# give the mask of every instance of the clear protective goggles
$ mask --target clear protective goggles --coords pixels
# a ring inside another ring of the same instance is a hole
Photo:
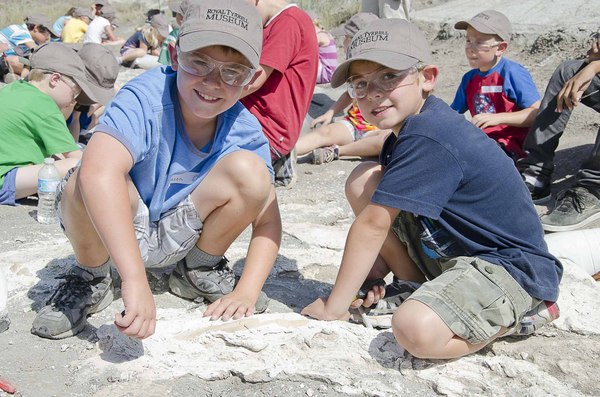
[[[178,49],[178,64],[184,71],[190,74],[201,77],[207,76],[216,68],[218,68],[221,80],[228,85],[238,87],[248,85],[257,70],[247,66],[236,62],[221,62],[213,59],[207,55],[191,52],[182,52]]]
[[[398,87],[413,84],[415,80],[411,77],[420,70],[420,62],[411,67],[400,71],[387,68],[382,68],[366,74],[349,77],[346,81],[347,91],[351,98],[356,99],[361,99],[367,96],[369,90],[369,86],[374,87],[382,91],[392,91]],[[369,75],[376,76],[368,80]]]

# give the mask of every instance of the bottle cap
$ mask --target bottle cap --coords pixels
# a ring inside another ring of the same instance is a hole
[[[51,158],[45,158],[44,160],[44,164],[51,165],[49,164],[54,164],[55,161],[54,158],[50,157]]]

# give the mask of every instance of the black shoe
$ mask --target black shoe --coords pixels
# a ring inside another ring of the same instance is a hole
[[[569,231],[578,229],[596,220],[600,219],[600,199],[583,187],[576,186],[572,188],[561,192],[557,197],[556,206],[552,211],[541,218],[541,222],[544,230],[551,232]]]
[[[111,304],[113,300],[113,285],[110,275],[96,278],[89,272],[77,266],[72,268],[70,272],[60,277],[65,280],[48,300],[45,307],[40,310],[33,322],[31,333],[48,339],[60,339],[76,335],[85,328],[87,316],[102,310]]]
[[[169,286],[172,293],[185,299],[194,300],[201,297],[212,303],[225,295],[233,291],[235,284],[235,276],[233,272],[227,265],[228,261],[224,256],[219,263],[213,267],[200,267],[193,269],[189,269],[186,264],[185,258],[178,262],[169,279]]]

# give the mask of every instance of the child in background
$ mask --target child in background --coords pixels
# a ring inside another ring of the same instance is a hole
[[[89,25],[83,41],[85,43],[94,43],[106,45],[120,45],[124,44],[125,40],[115,35],[114,32],[113,25],[115,24],[116,16],[115,10],[109,5],[106,5],[101,8],[100,15],[97,15]]]
[[[169,9],[171,10],[172,14],[176,21],[176,25],[164,41],[162,45],[158,60],[161,64],[166,65],[171,65],[171,63],[168,46],[174,47],[179,34],[179,27],[180,27],[184,17],[184,11],[182,8],[182,1],[169,1]]]
[[[415,25],[400,19],[386,19],[373,22],[355,35],[349,47],[348,60],[337,67],[330,85],[335,88],[347,82],[347,88],[368,121],[383,129],[389,128],[393,131],[383,147],[378,164],[366,162],[356,167],[346,182],[346,195],[356,216],[348,235],[338,276],[329,297],[317,300],[302,310],[303,314],[322,320],[346,320],[350,304],[368,307],[387,294],[380,303],[390,303],[392,290],[401,291],[400,285],[410,282],[416,288],[404,301],[391,301],[399,304],[392,316],[392,329],[397,342],[415,357],[438,359],[456,358],[479,350],[498,337],[510,334],[529,334],[558,316],[557,300],[562,270],[560,262],[548,252],[539,219],[528,192],[512,162],[495,143],[441,100],[432,96],[439,69],[433,64],[427,40]],[[386,289],[378,285],[370,289],[364,300],[354,298],[365,280],[385,277],[391,271],[397,279]]]
[[[337,66],[337,49],[334,37],[328,32],[324,28],[316,15],[311,15],[314,24],[318,42],[318,52],[319,60],[316,84],[324,84],[329,83],[334,71]]]
[[[366,157],[378,155],[386,138],[390,131],[380,129],[365,121],[354,101],[350,97],[345,91],[326,113],[314,119],[310,126],[315,130],[301,136],[296,145],[297,156],[311,154],[312,164],[324,164],[338,159],[342,156],[359,156]],[[371,22],[378,19],[376,15],[369,13],[357,13],[345,23],[332,31],[337,36],[344,36],[343,45],[346,52],[351,40],[355,33]],[[332,123],[333,116],[348,107],[345,118]]]
[[[530,126],[535,118],[540,102],[540,97],[529,71],[517,63],[503,57],[508,47],[512,32],[511,24],[504,14],[494,10],[486,10],[474,16],[471,20],[457,22],[454,27],[459,30],[466,30],[465,52],[469,64],[473,69],[464,75],[451,106],[455,110],[462,114],[469,109],[472,123],[483,130],[489,137],[495,140],[514,161],[524,156],[522,146]]]
[[[98,0],[96,1],[94,1],[93,13],[97,16],[102,15],[101,10],[102,12],[103,7],[110,5],[108,0]]]
[[[65,43],[77,43],[81,42],[93,17],[92,11],[89,8],[77,7],[74,12],[73,17],[66,22],[61,34],[61,40]]]
[[[281,222],[273,182],[268,143],[258,122],[238,101],[244,87],[258,77],[262,37],[262,18],[246,0],[203,0],[188,8],[177,46],[171,54],[173,66],[153,69],[128,82],[110,103],[83,155],[80,167],[72,170],[58,187],[57,197],[59,218],[74,250],[77,262],[33,322],[32,333],[47,338],[57,339],[75,335],[85,327],[88,315],[106,308],[113,300],[113,288],[109,269],[113,263],[121,278],[121,293],[125,310],[115,316],[115,326],[127,336],[143,339],[154,334],[157,318],[154,299],[145,274],[145,267],[167,267],[177,264],[168,282],[173,293],[187,299],[205,298],[212,303],[203,315],[212,319],[237,319],[254,314],[264,283],[275,261],[281,240]],[[236,238],[251,225],[252,230],[243,272],[238,282],[223,255]],[[231,15],[231,18],[213,19],[210,15]]]
[[[62,33],[63,28],[66,22],[71,19],[74,15],[76,8],[77,7],[71,7],[67,12],[66,14],[60,17],[54,22],[53,27],[53,31],[60,37]]]
[[[165,39],[169,34],[169,25],[166,17],[162,14],[156,14],[151,19],[150,24],[144,25],[141,29],[136,31],[125,43],[120,50],[120,56],[116,60],[125,67],[141,67],[145,69],[149,69],[161,65],[158,61],[160,47]]]

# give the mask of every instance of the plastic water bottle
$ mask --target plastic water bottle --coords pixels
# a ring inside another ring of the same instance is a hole
[[[58,219],[55,208],[56,189],[61,179],[60,173],[54,164],[54,158],[46,158],[44,161],[44,165],[40,170],[38,174],[38,195],[37,218],[38,222],[44,224],[50,224],[58,222]]]

